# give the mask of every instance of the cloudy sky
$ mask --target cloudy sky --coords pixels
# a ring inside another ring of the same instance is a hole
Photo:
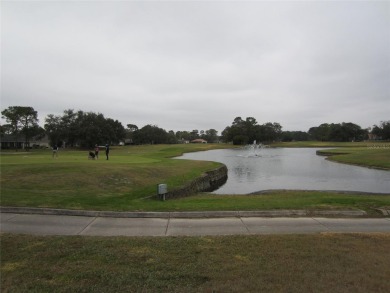
[[[1,5],[1,110],[11,106],[31,106],[38,112],[41,125],[48,114],[62,115],[65,108],[103,113],[105,117],[117,119],[125,126],[130,123],[140,127],[151,123],[167,130],[207,130],[213,128],[220,132],[238,116],[255,118],[260,123],[279,122],[285,130],[307,130],[322,123],[353,122],[365,128],[390,119],[390,1],[131,1],[12,1],[2,0]]]

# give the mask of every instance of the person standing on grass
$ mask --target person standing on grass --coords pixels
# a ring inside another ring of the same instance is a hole
[[[96,143],[95,148],[95,155],[96,159],[98,159],[99,151],[99,147]]]
[[[109,153],[110,149],[109,148],[109,144],[106,144],[105,149],[106,156],[106,160],[110,159],[109,158]]]
[[[52,154],[53,159],[55,156],[57,159],[58,155],[58,147],[55,143],[52,148],[53,153]]]

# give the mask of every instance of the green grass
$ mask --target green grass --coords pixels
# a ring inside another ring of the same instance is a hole
[[[332,148],[336,147],[336,149],[329,149],[320,151],[317,153],[324,155],[329,156],[329,160],[342,163],[362,166],[387,170],[390,170],[390,142],[378,142],[374,141],[362,142],[330,142],[308,141],[298,141],[296,142],[281,142],[272,144],[273,147],[304,147],[327,148]]]
[[[390,207],[390,195],[372,195],[346,194],[333,192],[297,191],[280,191],[257,195],[226,195],[222,196],[206,194],[196,195],[186,198],[162,202],[153,197],[156,193],[156,184],[167,182],[169,189],[178,188],[199,176],[205,171],[216,168],[219,163],[170,159],[185,152],[231,147],[227,145],[217,145],[204,144],[200,145],[163,145],[124,147],[113,148],[108,162],[103,156],[98,160],[87,160],[87,151],[61,151],[58,158],[51,158],[51,151],[1,152],[1,206],[18,206],[121,211],[182,211],[245,210],[294,209],[362,209],[372,215],[376,215],[375,208]],[[370,163],[375,162],[374,157],[384,166],[388,165],[390,160],[387,149],[365,148],[348,148],[331,150],[331,152],[349,152],[361,160],[365,159]],[[336,159],[344,155],[332,156]]]
[[[178,156],[185,152],[205,150],[230,146],[221,144],[215,145],[206,144],[198,145],[192,145],[175,146],[159,145],[135,147],[121,147],[113,148],[108,161],[101,155],[100,160],[87,160],[87,151],[60,151],[58,158],[52,158],[50,151],[12,152],[1,152],[1,205],[9,206],[60,207],[78,209],[102,209],[125,210],[129,208],[133,200],[156,194],[156,185],[160,183],[167,183],[170,189],[179,188],[208,170],[216,169],[220,163],[183,160],[174,160],[170,157]]]
[[[140,238],[122,237],[34,236],[2,234],[1,239],[1,292],[171,292],[390,292],[390,284],[388,278],[390,271],[390,234],[335,234],[325,233],[313,235],[278,235],[211,237],[156,237]]]
[[[390,194],[384,195],[376,195],[372,194],[368,195],[327,191],[270,191],[264,193],[253,195],[219,195],[203,194],[164,202],[156,201],[149,206],[155,210],[166,211],[211,211],[215,210],[230,211],[243,211],[264,210],[287,209],[323,210],[330,210],[337,209],[341,210],[350,209],[356,209],[365,210],[370,216],[380,215],[375,209],[385,207],[390,208]]]
[[[316,148],[329,147],[339,147],[343,148],[356,147],[381,148],[390,147],[390,143],[389,142],[375,141],[371,141],[349,142],[341,142],[321,141],[295,141],[291,142],[276,142],[271,144],[272,147],[291,147],[295,148],[302,147],[312,147]]]
[[[269,235],[259,236],[138,238],[122,237],[35,236],[2,234],[0,262],[1,282],[0,292],[389,292],[390,234],[333,234],[325,233],[313,235]],[[101,210],[180,211],[214,210],[321,209],[363,209],[373,216],[379,216],[374,209],[380,207],[390,207],[390,195],[368,195],[310,191],[278,191],[253,195],[220,195],[202,194],[176,200],[162,201],[145,197],[155,193],[156,184],[164,182],[171,187],[179,187],[207,170],[216,168],[219,164],[210,162],[199,162],[169,159],[182,153],[219,147],[230,147],[226,145],[181,145],[177,146],[152,146],[113,148],[109,162],[102,158],[95,161],[87,160],[87,151],[72,151],[60,152],[58,159],[52,159],[50,151],[34,151],[26,153],[1,152],[1,205],[6,206],[22,206]],[[371,157],[382,156],[382,161],[389,162],[388,154],[379,155],[381,149],[372,149]],[[360,146],[355,153],[358,157],[370,155],[359,150],[366,146]],[[321,147],[325,145],[301,145],[300,147]],[[349,146],[347,150],[352,154],[355,150]]]
[[[359,147],[352,148],[343,148],[327,150],[320,151],[318,152],[328,156],[329,160],[337,162],[362,166],[387,170],[390,170],[390,148],[381,148]]]

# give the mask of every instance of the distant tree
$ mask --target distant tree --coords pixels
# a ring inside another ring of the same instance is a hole
[[[128,142],[129,143],[133,143],[133,133],[138,130],[138,126],[134,124],[127,124],[127,128],[125,129],[126,135],[125,137]]]
[[[281,137],[282,141],[286,142],[291,141],[305,141],[309,140],[309,135],[307,132],[299,131],[283,131]]]
[[[347,141],[354,141],[358,140],[359,141],[364,139],[367,134],[367,131],[362,129],[360,126],[349,122],[347,123],[344,122],[340,124],[331,124],[330,127],[329,136],[329,140],[334,141],[346,142]]]
[[[108,140],[106,140],[116,144],[124,140],[126,133],[125,129],[122,124],[118,120],[114,120],[110,118],[106,118],[106,124],[108,132],[108,137],[106,136]]]
[[[105,118],[103,114],[99,113],[78,111],[74,113],[74,110],[68,109],[70,110],[65,110],[63,116],[56,116],[52,114],[48,115],[46,119],[45,128],[48,133],[50,139],[53,144],[61,145],[62,143],[71,146],[79,145],[83,147],[92,147],[96,144],[114,144],[118,143],[124,139],[126,134],[123,126],[118,120],[114,120],[110,118]]]
[[[243,145],[248,144],[249,140],[248,136],[244,135],[242,135],[238,134],[233,137],[233,141],[232,141],[234,145]]]
[[[72,109],[68,109],[64,111],[62,116],[58,115],[50,114],[45,118],[45,124],[44,126],[47,134],[52,145],[62,146],[66,145],[72,147],[79,143],[79,139],[82,134],[81,127],[82,129],[82,125],[80,117],[84,116],[84,112],[80,110],[81,111],[76,112]]]
[[[383,133],[383,138],[387,140],[390,140],[390,121],[382,121],[381,124],[382,129]]]
[[[182,141],[180,142],[186,141],[190,141],[191,139],[191,133],[188,131],[177,131],[175,134],[178,141]]]
[[[32,137],[40,133],[40,128],[38,124],[39,121],[37,112],[32,107],[16,106],[11,106],[1,112],[2,118],[6,120],[8,124],[6,127],[10,133],[14,135],[17,138],[23,135],[25,143],[25,147],[29,147],[29,142]]]
[[[342,122],[344,123],[330,124],[324,123],[317,127],[313,127],[309,129],[309,134],[312,139],[322,141],[335,141],[344,142],[349,141],[362,140],[366,138],[367,134],[367,130],[362,129],[360,126],[350,122]]]
[[[178,142],[178,138],[177,140],[176,135],[174,131],[173,130],[169,130],[171,131],[168,131],[167,142],[169,144],[177,144]]]
[[[79,131],[80,125],[78,125],[79,119],[78,121],[78,116],[83,115],[83,111],[79,110],[81,111],[76,112],[72,109],[66,109],[68,110],[64,110],[63,115],[61,118],[61,128],[62,126],[61,132],[62,138],[66,145],[73,147],[77,144],[79,136]]]
[[[167,132],[163,129],[155,125],[151,125],[149,124],[134,132],[134,143],[137,144],[161,144],[168,143],[169,139],[169,136]]]
[[[247,137],[248,137],[249,143],[253,143],[256,139],[256,142],[259,138],[259,135],[260,129],[258,124],[255,118],[251,117],[247,117],[245,121],[243,123],[245,132]]]
[[[0,125],[0,133],[2,137],[5,135],[11,135],[12,133],[12,128],[10,124],[6,124],[4,125]]]
[[[377,136],[378,137],[382,138],[382,130],[379,126],[375,125],[374,125],[371,131],[371,133]]]
[[[328,141],[329,139],[330,125],[326,123],[324,123],[317,127],[311,127],[308,132],[311,138],[311,139],[321,141]]]
[[[35,126],[31,127],[31,131],[32,135],[31,137],[33,137],[35,139],[41,139],[45,137],[46,133],[45,129],[38,125],[33,125]]]
[[[380,125],[374,125],[372,131],[372,133],[385,140],[389,140],[390,138],[390,120],[386,121],[381,121]]]
[[[218,141],[218,131],[214,129],[210,129],[205,131],[202,137],[204,139],[211,143],[219,142]]]
[[[84,147],[88,147],[90,148],[96,144],[112,143],[108,140],[107,133],[107,128],[105,119],[102,114],[98,114],[91,112],[87,112],[79,111],[76,118],[74,122],[77,126],[76,135],[77,133],[77,141],[80,146]]]
[[[137,130],[138,130],[138,126],[134,124],[127,124],[127,129],[133,132]]]
[[[257,138],[262,142],[272,142],[278,140],[281,136],[282,132],[282,128],[280,124],[275,122],[273,123],[269,122],[260,126],[260,133],[259,133]]]
[[[253,117],[249,117],[244,120],[240,117],[236,117],[233,121],[231,126],[226,127],[222,133],[223,141],[228,142],[232,142],[236,145],[242,145],[247,144],[251,141],[256,140],[256,132],[258,132],[257,126],[257,121]]]
[[[125,130],[122,124],[118,120],[114,120],[110,118],[105,118],[103,114],[99,113],[90,112],[84,113],[78,113],[78,118],[77,116],[76,123],[79,127],[78,132],[78,140],[81,146],[86,147],[92,147],[96,144],[117,144],[126,137]]]
[[[190,140],[198,139],[199,137],[199,131],[195,129],[196,130],[192,130],[190,133]]]
[[[237,145],[248,144],[252,144],[255,140],[257,143],[264,142],[268,142],[276,140],[280,138],[282,132],[281,130],[282,128],[280,124],[275,122],[273,123],[269,122],[262,125],[258,125],[256,119],[252,117],[249,117],[244,120],[240,117],[236,117],[233,122],[232,125],[225,128],[222,133],[222,140],[226,142],[232,142]]]
[[[63,137],[63,133],[62,120],[61,116],[56,116],[52,114],[49,114],[45,119],[45,123],[44,127],[48,136],[49,139],[52,145],[56,145],[60,146],[63,145],[59,142],[61,141]]]

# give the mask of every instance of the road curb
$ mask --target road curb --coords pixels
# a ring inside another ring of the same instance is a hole
[[[30,214],[53,215],[97,217],[128,218],[215,218],[238,217],[311,217],[315,216],[328,217],[359,217],[368,215],[365,211],[359,210],[321,210],[317,211],[309,210],[271,210],[249,211],[202,211],[180,212],[126,212],[104,211],[73,210],[65,209],[37,208],[21,207],[0,207],[0,213]]]

